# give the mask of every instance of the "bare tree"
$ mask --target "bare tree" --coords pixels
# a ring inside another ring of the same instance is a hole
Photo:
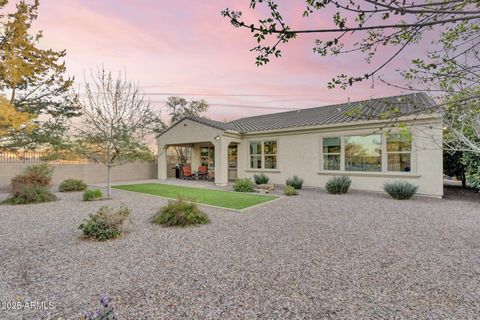
[[[76,134],[77,149],[83,154],[94,161],[106,165],[108,173],[107,197],[111,198],[111,168],[125,162],[143,158],[149,150],[145,142],[145,136],[154,131],[161,122],[158,114],[151,109],[149,100],[147,100],[137,84],[126,79],[124,74],[120,73],[115,77],[109,72],[102,68],[91,72],[91,82],[85,81],[85,97],[76,99],[84,112]]]

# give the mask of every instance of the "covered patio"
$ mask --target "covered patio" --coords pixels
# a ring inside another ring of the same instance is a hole
[[[238,146],[241,141],[236,135],[225,130],[211,126],[205,125],[189,119],[185,119],[168,129],[158,136],[158,180],[175,179],[177,176],[175,171],[177,166],[183,166],[190,167],[192,174],[201,171],[206,167],[207,172],[205,180],[209,180],[214,181],[217,186],[226,186],[231,181],[237,179]],[[197,177],[204,177],[198,173]],[[195,179],[195,175],[190,178]]]

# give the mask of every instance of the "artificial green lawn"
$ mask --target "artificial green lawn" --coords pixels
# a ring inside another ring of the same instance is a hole
[[[226,208],[240,210],[276,199],[278,197],[267,195],[261,195],[249,194],[216,190],[199,188],[178,186],[162,184],[149,183],[147,184],[141,184],[127,185],[113,186],[113,188],[123,190],[149,194],[174,199],[179,195],[180,195],[189,200],[193,200],[200,204],[204,204]]]

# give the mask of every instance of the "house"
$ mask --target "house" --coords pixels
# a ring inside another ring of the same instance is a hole
[[[185,117],[157,136],[159,152],[158,175],[159,180],[175,177],[172,168],[176,165],[170,161],[173,147],[182,147],[187,154],[189,163],[194,170],[201,165],[206,165],[214,175],[216,185],[225,185],[237,178],[247,178],[260,173],[265,173],[273,184],[284,184],[287,178],[296,175],[302,177],[306,187],[324,187],[328,179],[333,176],[346,175],[352,178],[352,189],[375,191],[383,191],[383,183],[393,180],[405,180],[419,186],[418,193],[439,198],[443,195],[442,141],[442,118],[436,111],[436,105],[433,99],[424,93],[418,93],[368,100],[243,118],[225,123],[198,117]]]

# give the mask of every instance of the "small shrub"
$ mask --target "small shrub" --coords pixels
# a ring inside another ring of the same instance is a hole
[[[350,177],[346,176],[336,176],[329,179],[326,184],[326,189],[329,193],[334,194],[343,194],[348,192],[350,186],[352,181]]]
[[[104,296],[102,296],[100,300],[100,306],[97,310],[92,312],[88,312],[85,316],[85,320],[108,320],[117,319],[117,316],[116,316],[110,299]]]
[[[254,176],[254,180],[257,185],[266,184],[269,182],[269,178],[263,173],[262,173],[258,175],[255,174]]]
[[[233,184],[234,191],[241,192],[254,192],[255,188],[254,182],[249,179],[236,179],[234,185]]]
[[[62,192],[68,192],[83,191],[87,189],[87,185],[81,180],[75,179],[65,179],[59,186],[59,191]]]
[[[41,203],[54,201],[58,198],[53,194],[46,188],[42,186],[32,185],[24,185],[21,189],[14,193],[13,193],[11,197],[3,201],[2,203],[15,205],[28,204]]]
[[[286,185],[288,186],[285,186],[284,190],[284,194],[287,196],[291,196],[298,195],[298,193],[296,189],[292,186]]]
[[[393,198],[398,200],[402,200],[409,199],[414,195],[415,195],[418,189],[418,186],[416,186],[408,182],[404,181],[395,181],[393,182],[385,183],[384,185],[384,189],[386,193],[387,193]]]
[[[287,179],[286,181],[286,185],[291,186],[298,190],[298,189],[302,189],[303,184],[304,180],[301,178],[295,175],[292,177]]]
[[[78,227],[82,230],[84,237],[88,239],[94,239],[99,241],[103,241],[116,238],[121,235],[123,231],[124,223],[129,219],[130,211],[127,207],[121,207],[117,210],[104,206],[99,209],[95,214],[91,214],[85,222]]]
[[[53,172],[53,168],[47,164],[42,164],[38,165],[28,166],[24,174],[18,175],[11,179],[12,193],[16,193],[25,186],[37,186],[48,187],[50,186]]]
[[[189,201],[185,201],[182,197],[178,197],[177,201],[169,201],[168,205],[160,209],[151,219],[152,223],[158,224],[166,226],[185,226],[201,224],[205,224],[209,222],[208,216],[200,210],[195,202]]]
[[[99,199],[101,199],[103,195],[100,189],[87,189],[89,190],[85,190],[83,194],[83,201],[91,201]]]

